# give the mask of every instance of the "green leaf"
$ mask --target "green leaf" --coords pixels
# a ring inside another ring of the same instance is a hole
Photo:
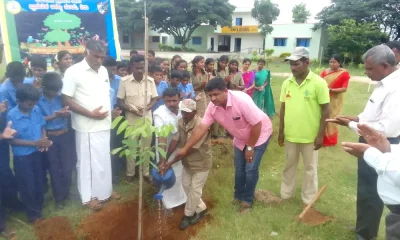
[[[125,130],[128,126],[128,121],[125,121],[121,123],[117,131],[117,135],[118,135]]]
[[[123,116],[120,116],[116,117],[112,123],[111,128],[114,129],[119,123],[123,118]]]
[[[113,149],[111,152],[112,155],[115,155],[120,152],[123,148],[124,147],[120,147],[120,148]]]
[[[166,152],[164,151],[165,150],[160,147],[157,147],[157,150],[162,157],[165,158],[166,158]]]
[[[159,170],[158,166],[151,161],[149,162],[152,167],[158,170]]]
[[[151,158],[154,159],[155,157],[155,153],[150,151],[149,153]]]

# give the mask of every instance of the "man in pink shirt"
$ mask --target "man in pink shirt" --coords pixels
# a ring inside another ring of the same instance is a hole
[[[225,82],[222,78],[214,78],[209,81],[205,89],[211,99],[201,123],[195,130],[183,148],[176,154],[176,159],[186,156],[193,146],[205,135],[212,124],[217,122],[224,127],[234,139],[235,190],[234,195],[234,203],[241,203],[240,213],[249,211],[253,203],[255,190],[259,176],[259,166],[263,155],[266,150],[269,139],[272,133],[272,124],[267,115],[256,106],[250,96],[243,92],[227,90]]]

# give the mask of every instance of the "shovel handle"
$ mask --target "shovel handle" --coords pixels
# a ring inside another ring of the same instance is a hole
[[[312,202],[309,203],[299,216],[299,219],[302,219],[307,212],[312,206],[319,198],[324,191],[325,191],[327,187],[328,186],[324,185],[315,196],[312,201]]]

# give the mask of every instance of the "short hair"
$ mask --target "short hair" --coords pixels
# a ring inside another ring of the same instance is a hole
[[[130,52],[130,56],[134,54],[138,55],[139,54],[137,50],[131,50]]]
[[[162,73],[165,71],[160,67],[162,66],[156,65],[151,65],[149,69],[150,74],[151,73],[154,73],[158,72]]]
[[[62,50],[58,52],[57,55],[57,61],[61,61],[63,57],[67,55],[71,55],[72,56],[70,52],[66,50]]]
[[[259,59],[257,63],[263,63],[265,66],[266,62],[265,59]]]
[[[89,50],[98,51],[106,53],[107,52],[107,48],[104,43],[98,40],[94,40],[93,39],[89,40],[86,44],[86,50]]]
[[[226,85],[224,79],[220,78],[221,77],[217,77],[208,81],[208,82],[205,88],[205,91],[208,92],[215,90],[219,90],[222,91],[226,90]]]
[[[130,60],[130,64],[131,66],[136,63],[143,62],[145,61],[143,60],[145,60],[143,55],[135,55],[133,56],[132,56]]]
[[[126,64],[130,62],[125,60],[123,61],[118,61],[117,64],[117,70],[121,68],[128,68],[128,64]]]
[[[180,72],[182,72],[182,78],[190,78],[190,73],[188,71],[184,70]]]
[[[106,67],[110,67],[117,66],[117,62],[116,59],[110,56],[106,56],[103,61],[103,66]]]
[[[20,101],[20,102],[29,101],[38,101],[40,97],[40,93],[38,89],[36,89],[33,85],[29,84],[22,84],[16,91],[16,99]]]
[[[55,72],[49,72],[45,74],[42,79],[42,86],[48,90],[57,91],[57,92],[61,90],[63,86],[62,78],[61,75]]]
[[[398,49],[396,50],[400,51],[400,41],[390,41],[386,43],[386,47],[387,46],[391,49]]]
[[[363,61],[366,61],[370,56],[375,64],[387,64],[391,66],[395,66],[396,64],[395,54],[393,52],[388,46],[384,45],[378,45],[368,50],[362,57]]]
[[[183,77],[183,75],[181,71],[177,70],[173,70],[172,72],[171,70],[171,78],[175,78],[182,79]]]
[[[148,50],[148,54],[151,54],[154,58],[155,56],[155,51],[153,50]]]
[[[162,95],[162,97],[172,97],[176,96],[180,97],[180,91],[175,87],[170,87],[166,89],[165,89]]]
[[[45,69],[43,70],[47,70],[47,62],[45,58],[40,56],[32,56],[30,64],[31,68],[35,67]]]
[[[21,62],[15,61],[9,63],[6,68],[6,77],[9,78],[20,78],[23,80],[26,74],[25,68],[23,64]]]

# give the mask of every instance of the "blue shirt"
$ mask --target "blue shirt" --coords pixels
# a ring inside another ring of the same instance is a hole
[[[163,92],[169,87],[167,83],[164,81],[159,81],[161,82],[157,85],[156,83],[156,87],[158,95],[159,96],[163,97],[162,96]],[[152,111],[153,109],[153,112],[159,107],[164,104],[164,102],[162,98],[161,99],[157,101],[157,103],[153,106]]]
[[[16,100],[16,88],[9,79],[6,79],[0,87],[0,102],[2,102],[6,100],[8,101],[8,109],[12,109],[13,108],[17,105]],[[29,84],[33,84],[34,78],[25,78],[24,82],[23,83]]]
[[[187,83],[185,87],[181,82],[178,86],[178,90],[182,93],[183,92],[184,94],[183,99],[188,99],[188,93],[192,92],[191,97],[189,98],[193,99],[195,98],[195,94],[192,83]]]
[[[33,84],[35,80],[35,77],[31,77],[29,78],[25,78],[23,82],[25,84]]]
[[[112,109],[114,109],[117,105],[117,96],[116,91],[112,88],[110,88],[110,101]]]
[[[110,82],[110,86],[114,91],[112,103],[113,103],[112,106],[113,108],[116,107],[117,103],[117,96],[120,84],[121,78],[120,76],[116,75],[115,75],[113,80],[111,81]],[[111,97],[111,93],[110,91],[110,95]]]
[[[39,108],[41,113],[44,117],[53,115],[56,112],[61,110],[64,106],[63,107],[61,96],[58,96],[52,99],[51,102],[43,95],[42,95],[37,104]],[[56,130],[67,129],[68,127],[68,118],[57,118],[55,119],[50,121],[46,121],[45,129],[48,130]]]
[[[17,132],[15,139],[19,139],[27,141],[36,141],[41,139],[42,135],[42,129],[46,123],[44,118],[40,111],[39,107],[35,106],[32,110],[29,115],[27,115],[21,112],[18,107],[16,107],[10,110],[7,115],[7,122],[12,120],[12,126]],[[14,156],[26,156],[38,151],[37,147],[15,145],[11,145]]]

